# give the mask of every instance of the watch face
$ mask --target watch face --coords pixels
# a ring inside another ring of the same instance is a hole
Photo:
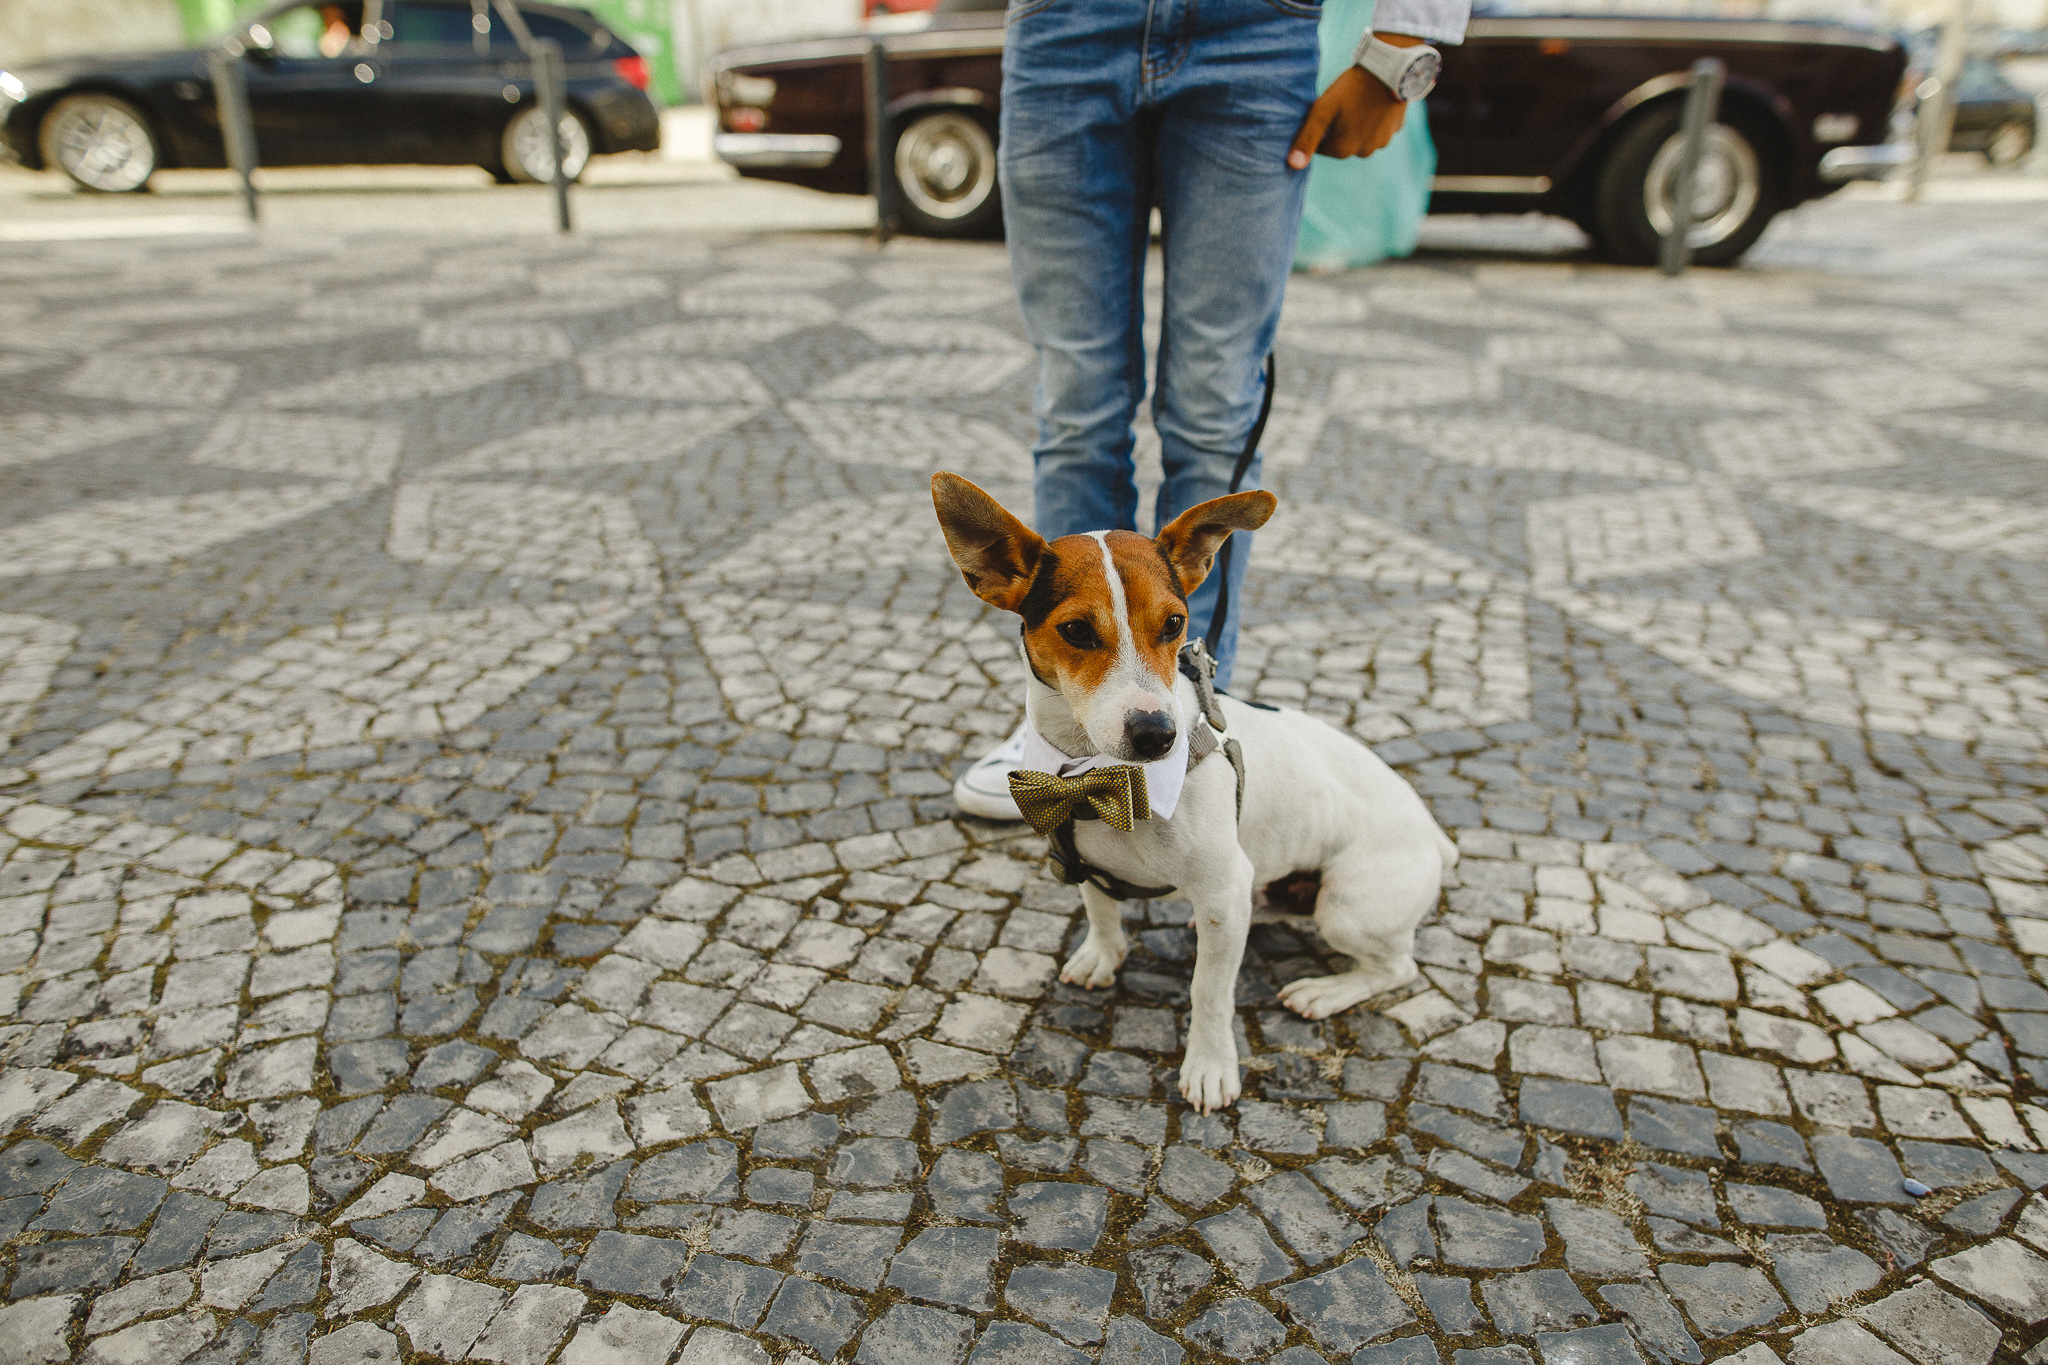
[[[1428,94],[1436,82],[1441,66],[1441,55],[1433,50],[1424,50],[1411,63],[1401,77],[1400,88],[1396,93],[1403,101],[1412,101]]]

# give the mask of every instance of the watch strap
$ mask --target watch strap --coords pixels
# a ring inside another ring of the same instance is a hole
[[[1436,50],[1425,44],[1409,47],[1398,47],[1378,39],[1375,34],[1367,30],[1354,52],[1354,64],[1362,67],[1380,81],[1400,99],[1405,75],[1413,65]]]

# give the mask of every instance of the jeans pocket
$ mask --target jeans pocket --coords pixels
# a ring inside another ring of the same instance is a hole
[[[1011,0],[1007,7],[1005,22],[1006,26],[1017,22],[1050,7],[1056,0]]]
[[[1320,0],[1265,0],[1266,3],[1283,14],[1291,16],[1320,19],[1323,7]]]

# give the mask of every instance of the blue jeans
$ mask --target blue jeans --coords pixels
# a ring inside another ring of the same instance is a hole
[[[1164,268],[1163,311],[1152,412],[1161,439],[1164,479],[1154,511],[1154,532],[1193,505],[1224,494],[1264,397],[1263,361],[1271,350],[1296,241],[1307,175],[1287,168],[1286,153],[1316,92],[1318,5],[1279,0],[1013,0],[1003,60],[1000,171],[1012,270],[1027,331],[1040,356],[1034,456],[1037,531],[1046,537],[1138,526],[1132,422],[1146,391],[1143,291],[1152,210],[1161,213]],[[1218,683],[1229,682],[1252,536],[1233,536],[1230,603],[1218,651]],[[1214,572],[1190,600],[1190,637],[1206,634],[1223,578]],[[1258,487],[1256,460],[1241,487]]]

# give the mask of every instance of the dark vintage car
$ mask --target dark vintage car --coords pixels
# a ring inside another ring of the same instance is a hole
[[[277,5],[239,29],[260,164],[268,166],[405,163],[480,165],[503,182],[551,180],[554,151],[537,104],[529,62],[489,0],[341,0]],[[26,167],[61,169],[87,190],[141,191],[159,167],[224,167],[223,141],[204,49],[62,60],[0,73],[0,143]],[[524,3],[518,7],[534,36],[559,42],[565,58],[569,110],[563,121],[565,168],[578,175],[591,154],[655,149],[660,139],[657,113],[646,95],[646,62],[585,11]]]
[[[1775,213],[1900,163],[1903,149],[1883,144],[1905,63],[1902,47],[1881,34],[1819,24],[1646,18],[1480,16],[1462,45],[1445,49],[1442,77],[1427,106],[1439,158],[1432,212],[1547,212],[1577,221],[1607,258],[1649,264],[1671,219],[1680,111],[1688,67],[1699,56],[1719,57],[1728,67],[1726,90],[1698,181],[1693,244],[1701,264],[1729,264],[1752,244]],[[895,178],[894,202],[903,228],[934,235],[970,236],[999,230],[1000,206],[994,171],[1004,31],[1000,0],[941,0],[929,29],[887,35],[886,163]],[[715,59],[720,155],[745,173],[842,193],[869,192],[862,57],[873,38],[860,36],[728,50]]]

